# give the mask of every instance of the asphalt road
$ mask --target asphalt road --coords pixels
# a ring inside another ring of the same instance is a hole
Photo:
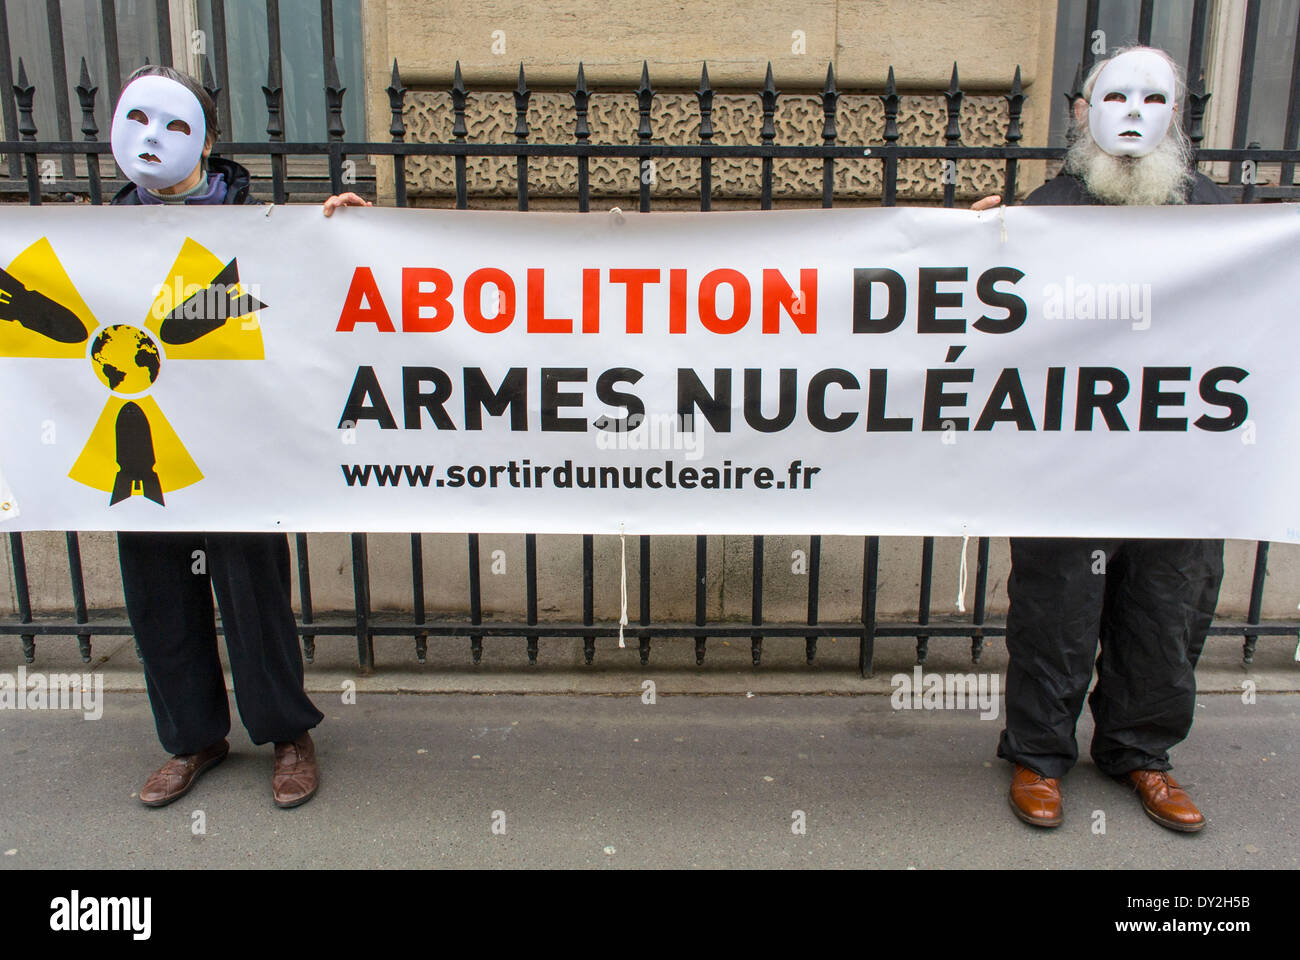
[[[1066,823],[1055,831],[1036,830],[1015,821],[1006,804],[1009,766],[992,756],[1001,722],[958,711],[893,711],[887,696],[662,696],[651,706],[634,697],[361,694],[355,706],[318,694],[327,718],[316,733],[324,780],[318,797],[299,810],[281,811],[270,800],[271,748],[252,746],[236,722],[231,756],[178,802],[163,809],[144,809],[133,794],[162,758],[144,694],[116,692],[98,722],[55,711],[0,711],[0,869],[44,868],[381,867],[877,867],[935,869],[990,867],[1300,868],[1300,752],[1296,739],[1300,695],[1271,693],[1246,706],[1238,695],[1201,695],[1193,736],[1174,753],[1177,774],[1210,818],[1204,832],[1190,836],[1168,832],[1146,819],[1133,795],[1083,761],[1065,780]],[[1079,733],[1085,752],[1092,724],[1085,714]],[[1105,833],[1094,832],[1095,810],[1104,813]],[[793,832],[801,810],[807,832]],[[206,832],[194,833],[200,810]]]

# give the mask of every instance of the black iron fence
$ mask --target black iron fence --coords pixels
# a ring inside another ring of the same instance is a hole
[[[466,114],[468,91],[457,63],[451,92],[452,138],[438,143],[406,140],[406,95],[395,61],[388,93],[390,142],[347,141],[342,108],[344,94],[334,62],[332,2],[321,0],[326,85],[327,141],[287,142],[284,137],[279,0],[267,0],[266,142],[220,142],[214,153],[268,157],[270,176],[255,181],[254,194],[281,204],[292,195],[353,190],[374,195],[374,183],[344,183],[348,157],[387,157],[392,166],[395,204],[407,206],[407,157],[451,157],[454,163],[456,208],[468,208],[471,191],[466,162],[469,157],[514,157],[518,210],[529,208],[529,166],[532,158],[576,158],[576,209],[591,209],[590,162],[599,158],[629,158],[645,164],[662,157],[699,162],[699,209],[713,206],[713,160],[756,159],[761,163],[760,209],[772,208],[774,160],[792,158],[822,162],[821,206],[833,206],[835,162],[867,159],[881,165],[883,206],[898,202],[899,160],[1003,161],[1001,196],[1009,203],[1015,196],[1020,160],[1061,160],[1063,148],[1021,146],[1023,94],[1018,67],[1007,89],[1003,143],[963,146],[960,120],[964,97],[956,64],[944,97],[946,124],[942,146],[900,143],[899,96],[892,68],[880,96],[884,120],[877,141],[843,144],[837,131],[838,92],[831,66],[820,95],[823,117],[820,145],[778,145],[774,120],[779,96],[770,66],[755,101],[763,119],[758,144],[714,144],[713,91],[704,65],[698,90],[698,143],[657,142],[651,119],[655,91],[645,64],[636,90],[638,121],[635,144],[592,143],[588,114],[592,91],[579,64],[573,96],[573,141],[566,143],[531,142],[528,115],[530,92],[522,64],[514,91],[515,123],[510,144],[470,142]],[[749,623],[709,621],[706,617],[707,537],[695,537],[695,621],[653,621],[650,581],[651,536],[639,536],[639,608],[637,621],[623,631],[638,642],[641,664],[648,663],[654,638],[694,638],[696,664],[703,664],[708,638],[749,638],[754,666],[760,665],[764,638],[804,639],[806,660],[813,664],[819,638],[857,639],[861,674],[870,673],[877,637],[915,637],[918,662],[925,662],[930,637],[968,637],[972,659],[978,663],[987,638],[1005,634],[1004,624],[987,619],[989,538],[977,539],[974,600],[969,621],[930,622],[935,538],[923,537],[916,620],[883,622],[877,614],[881,538],[864,537],[860,619],[836,622],[820,620],[821,536],[808,537],[807,616],[803,622],[764,622],[764,537],[752,537],[752,609]],[[371,609],[368,535],[351,533],[354,606],[351,616],[317,619],[313,606],[307,535],[296,536],[303,646],[310,662],[317,637],[355,636],[359,669],[373,670],[375,636],[410,637],[417,660],[424,663],[429,638],[468,638],[473,662],[481,661],[484,637],[523,638],[529,663],[536,663],[541,638],[583,638],[586,663],[594,661],[596,638],[619,635],[618,624],[594,622],[594,536],[582,536],[582,622],[538,621],[537,534],[525,535],[525,620],[484,621],[478,534],[468,534],[467,592],[469,620],[431,620],[426,615],[422,533],[411,533],[411,616],[379,616]],[[108,103],[103,102],[83,59],[77,93],[82,141],[71,138],[71,102],[61,87],[67,64],[61,30],[50,29],[60,138],[40,139],[33,118],[35,91],[19,55],[14,78],[4,0],[0,0],[0,88],[14,94],[0,97],[7,138],[0,145],[9,167],[0,178],[0,195],[26,193],[28,201],[83,199],[95,204],[126,182],[102,171],[100,158],[111,151],[98,123],[117,96],[120,74],[113,0],[101,0],[109,77]],[[1196,0],[1187,55],[1188,94],[1183,121],[1198,162],[1228,162],[1227,188],[1241,203],[1300,198],[1294,167],[1300,160],[1300,53],[1294,59],[1283,141],[1277,149],[1244,143],[1261,0],[1248,0],[1232,148],[1203,148],[1207,95],[1204,69],[1210,2]],[[9,533],[18,620],[0,620],[0,635],[20,636],[24,657],[33,662],[36,636],[76,636],[83,661],[90,661],[92,635],[129,635],[128,622],[93,616],[88,608],[78,533],[65,533],[74,614],[35,615],[21,533]],[[1245,621],[1215,620],[1212,635],[1243,636],[1243,660],[1251,663],[1259,636],[1295,636],[1300,620],[1261,622],[1269,545],[1259,542]],[[214,55],[203,60],[202,82],[219,104],[228,81],[224,24],[218,0],[213,0]],[[289,157],[325,157],[329,181],[288,177],[286,162]],[[1072,99],[1095,58],[1090,45],[1101,4],[1088,0],[1083,50]],[[161,60],[172,62],[171,27],[167,0],[155,0]],[[1154,2],[1142,0],[1137,41],[1150,43]],[[1256,183],[1259,164],[1280,164],[1277,185]],[[639,209],[651,211],[651,180],[642,176],[639,185]],[[944,177],[942,203],[950,208],[956,201],[956,178]],[[59,0],[49,0],[51,24],[59,19]],[[84,158],[85,174],[77,175],[75,159]]]

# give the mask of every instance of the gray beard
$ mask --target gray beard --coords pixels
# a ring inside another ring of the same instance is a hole
[[[1101,149],[1087,131],[1082,131],[1066,154],[1064,170],[1081,178],[1089,192],[1105,203],[1131,205],[1181,204],[1186,202],[1186,194],[1193,179],[1186,151],[1173,132],[1166,136],[1152,153],[1140,158],[1112,156]]]

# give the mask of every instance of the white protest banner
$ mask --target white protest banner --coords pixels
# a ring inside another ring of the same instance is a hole
[[[1300,211],[1293,205],[1141,208],[865,209],[717,213],[581,214],[351,209],[325,220],[317,208],[9,208],[0,212],[0,466],[23,511],[5,529],[58,529],[568,532],[1229,537],[1300,541],[1300,316]]]

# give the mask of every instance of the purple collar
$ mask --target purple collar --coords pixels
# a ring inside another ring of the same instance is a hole
[[[189,196],[182,202],[186,205],[218,205],[223,204],[227,193],[227,184],[225,179],[221,174],[214,172],[209,172],[207,188]],[[153,192],[137,186],[136,192],[141,204],[150,205],[169,205]]]

